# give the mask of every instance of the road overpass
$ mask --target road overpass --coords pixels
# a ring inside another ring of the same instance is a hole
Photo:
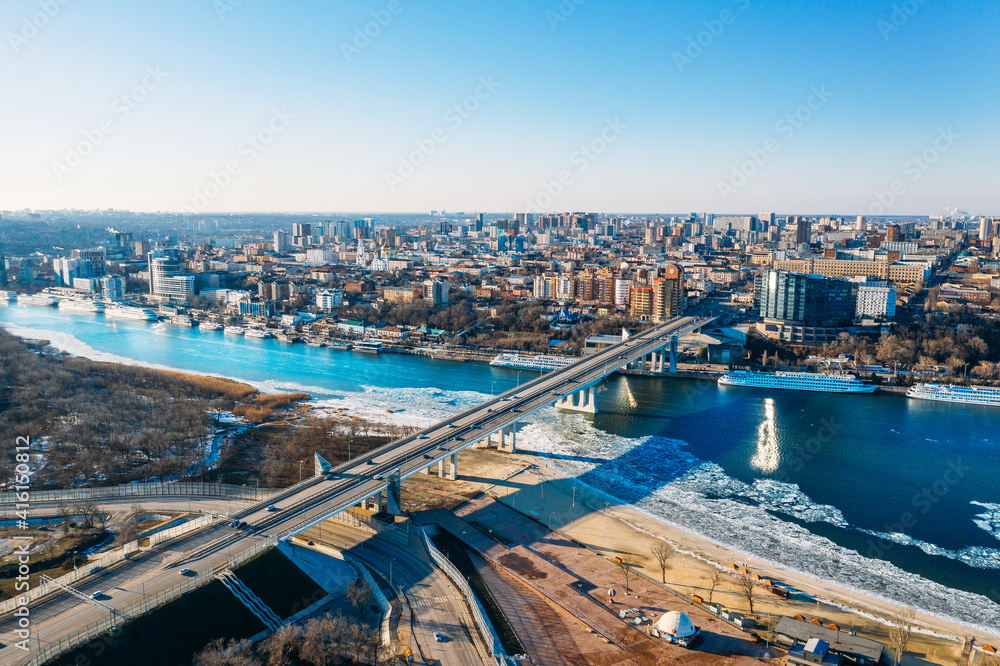
[[[227,566],[228,556],[268,537],[287,538],[301,532],[331,516],[374,497],[381,497],[397,476],[400,480],[436,466],[441,476],[456,477],[458,451],[498,436],[498,446],[514,451],[517,422],[549,406],[588,412],[596,412],[594,387],[611,374],[624,367],[642,367],[653,370],[676,367],[672,352],[678,339],[711,323],[713,318],[679,317],[663,323],[556,371],[544,375],[437,424],[324,472],[333,478],[317,475],[231,515],[247,524],[240,530],[219,523],[166,543],[147,554],[100,573],[77,586],[85,593],[101,588],[111,598],[104,601],[113,608],[134,603],[138,594],[150,594],[176,583],[179,569],[184,566],[202,572]],[[104,611],[66,594],[52,595],[34,602],[32,611],[33,641],[45,646],[102,618]],[[20,663],[25,655],[5,640],[0,652],[0,663]],[[9,616],[0,621],[0,632],[10,637],[17,620]],[[398,510],[389,492],[389,508]],[[267,504],[275,504],[277,511],[267,511]]]

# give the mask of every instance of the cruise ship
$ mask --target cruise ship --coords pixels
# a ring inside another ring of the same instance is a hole
[[[0,301],[17,301],[17,293],[13,291],[0,291]]]
[[[254,329],[250,328],[245,330],[245,337],[254,338],[264,339],[268,338],[272,338],[275,336],[270,332],[265,330],[259,329]]]
[[[196,322],[190,316],[186,315],[175,315],[168,320],[172,324],[183,326],[192,327],[196,325]]]
[[[907,391],[906,395],[911,398],[947,402],[988,406],[1000,406],[1000,388],[975,386],[944,385],[925,383],[916,384]]]
[[[366,353],[380,353],[383,349],[383,343],[375,341],[358,341],[353,346],[354,351]]]
[[[797,372],[755,372],[739,370],[730,372],[719,378],[718,383],[723,385],[823,392],[846,393],[872,393],[876,387],[862,382],[853,375],[847,374],[832,374]]]
[[[198,326],[199,330],[214,331],[222,331],[223,327],[222,325],[210,322],[201,322]]]
[[[111,318],[151,321],[158,321],[158,316],[153,310],[119,304],[115,303],[107,306],[104,311],[105,316]]]
[[[547,371],[558,370],[573,363],[578,359],[554,356],[537,356],[505,353],[497,356],[489,363],[493,366],[505,367],[523,370]]]
[[[45,294],[36,294],[32,295],[22,294],[16,297],[19,304],[35,305],[49,307],[56,305],[58,301],[57,297]]]
[[[72,311],[98,313],[106,311],[104,302],[100,301],[69,299],[64,299],[59,301],[58,308]]]
[[[245,335],[245,330],[238,326],[224,326],[224,333],[228,334],[237,335]]]

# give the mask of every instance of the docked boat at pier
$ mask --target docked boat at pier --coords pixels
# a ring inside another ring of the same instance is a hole
[[[578,359],[556,356],[534,355],[526,355],[511,353],[498,354],[489,364],[493,366],[504,367],[522,370],[551,371],[563,368],[577,361]]]
[[[136,320],[149,321],[158,321],[158,316],[153,310],[115,303],[107,306],[104,311],[105,317],[112,318]]]
[[[996,407],[1000,405],[1000,388],[977,386],[946,385],[926,383],[919,383],[910,388],[906,394],[909,398],[936,401]]]
[[[70,311],[80,312],[99,313],[104,312],[106,307],[104,301],[73,299],[61,299],[58,304],[58,308]]]
[[[22,294],[17,296],[17,302],[21,304],[49,307],[56,305],[59,299],[53,296],[46,294]]]
[[[875,386],[862,382],[854,375],[843,373],[769,372],[758,372],[743,370],[731,371],[719,378],[718,384],[731,386],[838,393],[871,393],[875,391]]]

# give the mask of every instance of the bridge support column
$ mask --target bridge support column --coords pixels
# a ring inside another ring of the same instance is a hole
[[[676,357],[677,349],[677,336],[671,336],[670,339],[669,355],[670,354],[669,367],[669,371],[672,375],[677,372],[677,361]]]
[[[423,472],[428,475],[433,474],[433,465],[430,465],[424,469]]]
[[[438,460],[438,474],[440,478],[446,478],[445,463],[445,459]]]
[[[555,406],[560,409],[595,414],[597,413],[596,404],[596,387],[589,387],[564,398],[556,401]]]
[[[450,469],[448,477],[451,480],[457,480],[457,453],[450,456]]]

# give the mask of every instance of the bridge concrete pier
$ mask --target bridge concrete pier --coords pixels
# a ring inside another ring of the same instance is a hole
[[[595,414],[597,413],[596,402],[596,387],[593,386],[566,396],[556,401],[555,406],[560,409]]]
[[[444,457],[438,461],[438,474],[439,478],[446,478],[445,461]]]
[[[458,464],[457,459],[457,453],[450,456],[450,469],[447,477],[451,480],[457,480],[457,468]]]
[[[669,354],[669,373],[676,374],[677,370],[677,351],[678,337],[674,335],[670,337]]]
[[[382,510],[383,500],[383,491],[381,491],[373,496],[368,498],[360,503],[360,507],[363,509],[379,512]]]
[[[517,427],[516,422],[504,427],[499,431],[498,449],[505,452],[516,453],[516,431]]]

